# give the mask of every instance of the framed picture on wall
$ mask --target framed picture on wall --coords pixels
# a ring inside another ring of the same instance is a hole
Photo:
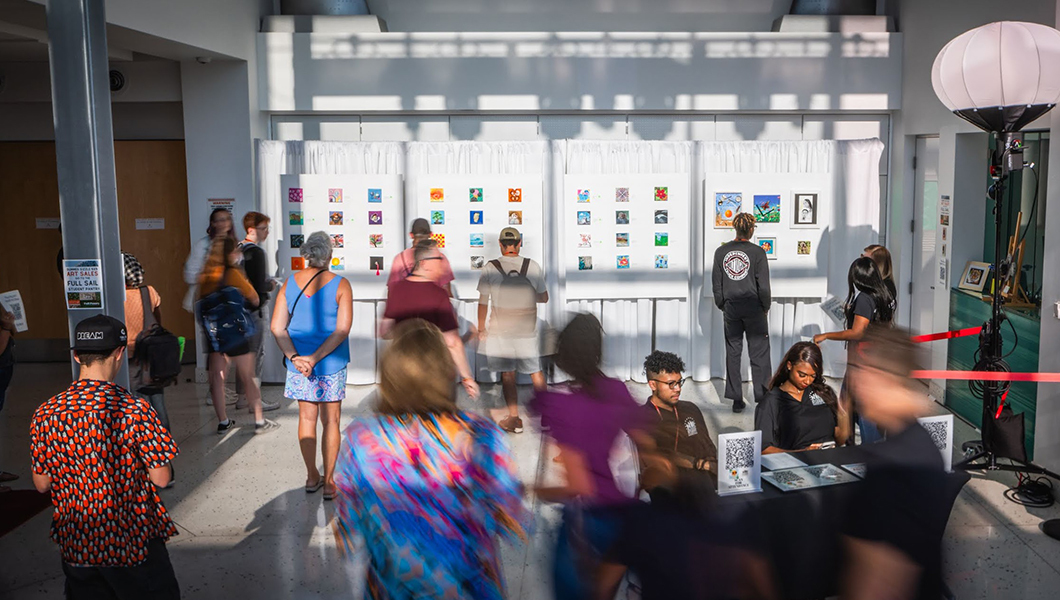
[[[815,229],[820,228],[820,211],[819,194],[815,192],[795,192],[793,200],[791,227],[797,229]]]
[[[778,256],[777,253],[777,244],[776,237],[755,237],[755,243],[764,250],[768,260],[776,260]]]
[[[957,288],[977,292],[982,292],[989,275],[991,266],[988,262],[970,261],[966,265]]]

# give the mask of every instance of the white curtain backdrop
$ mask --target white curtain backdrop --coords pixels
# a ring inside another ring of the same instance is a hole
[[[674,352],[688,360],[690,353],[690,314],[688,300],[597,300],[568,302],[559,288],[557,306],[563,306],[567,313],[588,312],[598,317],[605,331],[604,370],[607,375],[625,380],[647,381],[643,371],[643,359],[652,351],[652,332],[654,319],[656,348]],[[699,207],[693,178],[693,142],[560,140],[552,142],[553,160],[553,198],[562,198],[565,175],[685,173],[689,175],[689,189],[693,190],[690,234],[694,230]],[[563,238],[564,224],[561,218],[555,229],[553,247],[557,247]],[[562,276],[560,261],[556,258],[549,268]],[[567,315],[554,315],[554,322],[558,328],[567,319]],[[692,273],[696,273],[697,260],[693,256]]]
[[[831,211],[831,226],[824,234],[829,236],[828,274],[828,294],[844,300],[847,293],[847,273],[850,263],[859,256],[865,247],[879,242],[880,189],[879,166],[884,144],[878,139],[848,141],[780,142],[701,142],[697,145],[697,191],[702,197],[703,189],[698,184],[710,173],[828,173],[833,177],[835,197],[827,205]],[[700,275],[693,277],[692,311],[697,325],[692,330],[692,375],[696,381],[725,377],[725,358],[722,314],[714,306],[709,282],[712,264],[704,264]],[[775,297],[769,315],[772,365],[776,368],[785,351],[795,342],[809,339],[817,333],[839,329],[839,325],[823,313],[817,300]],[[840,377],[845,372],[846,352],[841,342],[825,342],[822,347],[825,360],[824,370],[827,376]],[[702,237],[693,252],[703,262]],[[744,363],[744,379],[749,381],[750,373],[745,350]],[[703,220],[701,212],[696,226],[702,227]]]
[[[542,141],[518,142],[415,142],[407,144],[406,201],[407,221],[423,215],[415,214],[417,204],[412,196],[411,183],[418,177],[430,175],[529,175],[542,177],[543,221],[546,240],[551,239],[547,232],[552,230],[554,214],[551,192],[547,143]],[[559,289],[554,267],[554,243],[544,247],[546,281],[551,300],[548,306],[539,308],[539,321],[548,322]],[[485,356],[476,352],[477,344],[471,342],[466,349],[469,362],[478,380],[484,382],[497,380],[497,375],[488,371]],[[477,323],[478,301],[453,301],[461,326],[461,333],[465,333],[469,325]],[[520,377],[520,382],[529,384],[529,378]]]
[[[405,151],[402,143],[384,142],[259,141],[257,145],[257,167],[259,210],[276,220],[285,216],[279,176],[287,174],[405,174]],[[370,301],[355,301],[350,338],[352,360],[348,368],[347,382],[351,384],[370,384],[376,382],[377,332],[377,314],[381,314],[381,303]],[[266,330],[263,342],[266,351],[262,374],[262,381],[274,383],[285,381],[285,369],[271,333]],[[277,238],[271,236],[263,245],[270,262],[270,273],[277,274]]]

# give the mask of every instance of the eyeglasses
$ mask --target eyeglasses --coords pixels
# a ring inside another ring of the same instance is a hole
[[[675,391],[682,388],[684,384],[689,378],[683,378],[678,380],[672,381],[667,381],[655,379],[650,380],[658,383],[667,385],[671,389],[669,390]]]

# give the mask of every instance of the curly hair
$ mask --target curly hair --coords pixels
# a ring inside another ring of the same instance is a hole
[[[644,367],[645,373],[651,376],[666,373],[681,374],[685,369],[685,365],[682,359],[674,353],[655,350],[645,358]]]
[[[756,222],[754,216],[749,213],[738,213],[733,219],[732,224],[738,237],[747,238],[749,237],[754,229]]]

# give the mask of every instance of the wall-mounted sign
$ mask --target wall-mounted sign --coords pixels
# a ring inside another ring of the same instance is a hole
[[[96,259],[88,260],[64,260],[64,285],[68,310],[85,309],[103,309],[103,286],[100,260]]]
[[[137,230],[161,230],[165,229],[165,218],[137,218],[135,221]]]

